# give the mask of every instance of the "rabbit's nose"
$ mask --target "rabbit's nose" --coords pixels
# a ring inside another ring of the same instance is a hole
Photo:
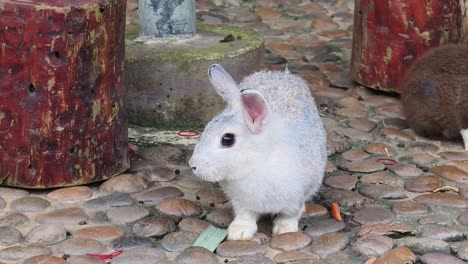
[[[197,167],[191,167],[193,171],[194,170],[195,172],[196,168]]]

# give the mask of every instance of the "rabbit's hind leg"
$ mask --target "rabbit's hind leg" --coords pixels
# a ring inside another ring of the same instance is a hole
[[[277,215],[273,221],[273,235],[278,235],[283,233],[292,232],[296,232],[299,230],[298,227],[298,223],[301,217],[305,210],[305,206],[302,206],[302,208],[296,212],[292,214],[287,214],[281,213]]]

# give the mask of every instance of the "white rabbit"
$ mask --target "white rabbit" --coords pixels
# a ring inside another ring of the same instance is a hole
[[[189,163],[195,175],[206,181],[219,182],[221,187],[231,201],[235,214],[235,218],[228,228],[228,239],[233,240],[251,239],[257,230],[257,220],[261,214],[278,214],[273,222],[273,234],[278,234],[298,231],[298,222],[304,210],[304,203],[311,195],[315,194],[321,185],[327,158],[326,151],[326,135],[314,101],[304,80],[288,72],[258,72],[249,76],[238,86],[229,74],[219,64],[213,64],[208,69],[210,81],[227,104],[227,108],[208,123],[197,144]]]

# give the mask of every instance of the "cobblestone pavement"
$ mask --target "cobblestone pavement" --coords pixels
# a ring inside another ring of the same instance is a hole
[[[282,69],[287,61],[289,69],[306,79],[310,85],[329,135],[327,172],[321,192],[308,205],[300,224],[302,231],[271,237],[271,220],[263,219],[259,225],[259,232],[253,241],[231,241],[222,243],[214,253],[204,249],[189,247],[209,223],[226,228],[232,219],[232,213],[224,195],[216,185],[200,182],[191,173],[186,163],[190,154],[190,147],[162,146],[136,149],[129,172],[102,183],[45,191],[34,191],[0,187],[0,263],[48,263],[97,264],[106,262],[84,254],[109,254],[121,249],[123,253],[112,260],[112,264],[183,263],[253,263],[257,264],[276,263],[314,264],[325,263],[392,263],[466,263],[468,259],[468,201],[468,153],[462,151],[462,144],[435,142],[418,137],[409,129],[402,117],[398,98],[357,87],[348,80],[353,7],[353,0],[265,0],[251,1],[229,0],[199,0],[197,17],[205,23],[227,23],[256,30],[265,36],[267,68]],[[343,222],[336,221],[329,213],[331,202],[337,202],[342,210]],[[394,160],[383,160],[386,165],[376,161],[382,157]],[[134,2],[129,2],[129,10],[135,9]],[[134,20],[130,11],[129,28]]]

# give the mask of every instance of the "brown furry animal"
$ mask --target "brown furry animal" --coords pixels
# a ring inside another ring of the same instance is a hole
[[[452,141],[463,140],[465,144],[465,150],[468,150],[468,47],[455,44],[448,44],[435,48],[431,49],[424,54],[414,63],[406,74],[403,84],[401,98],[403,107],[403,111],[409,126],[418,134],[427,138]]]

